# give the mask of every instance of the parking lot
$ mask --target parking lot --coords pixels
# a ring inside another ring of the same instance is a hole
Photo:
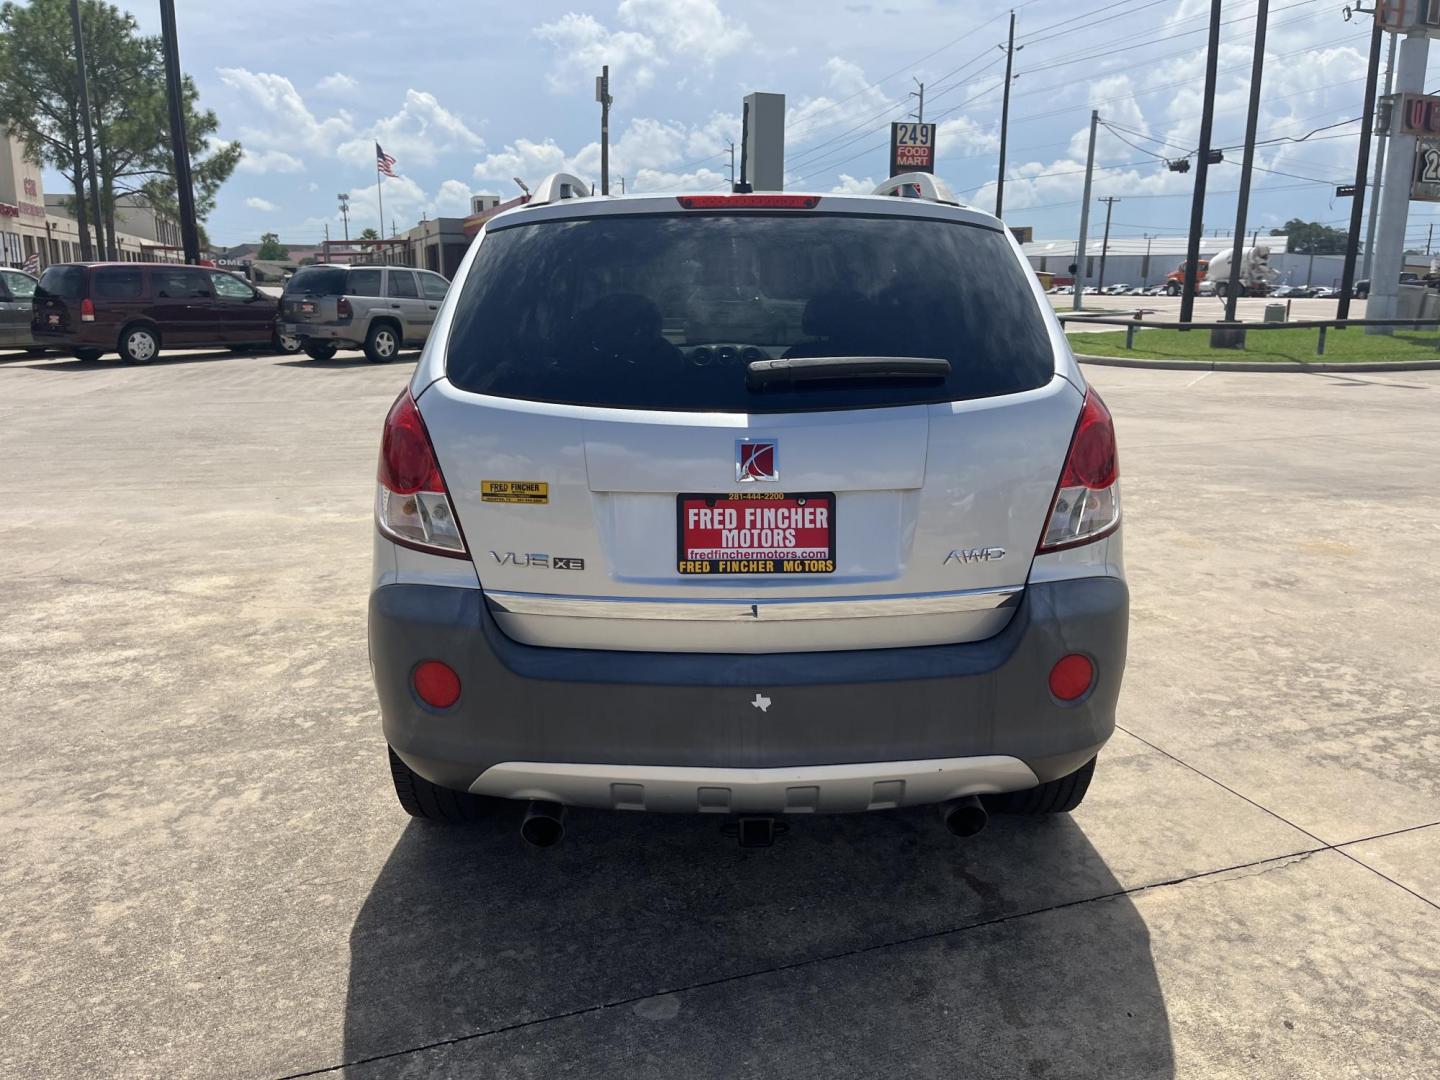
[[[1440,437],[1440,372],[1293,375],[1087,369],[1116,415],[1133,605],[1129,663],[1116,732],[1079,811],[1053,820],[998,818],[979,837],[957,842],[932,809],[799,819],[771,850],[741,850],[708,818],[574,812],[565,844],[542,852],[523,845],[514,819],[463,832],[411,823],[394,802],[367,664],[365,624],[378,429],[412,365],[212,353],[167,355],[150,367],[0,357],[1,686],[4,691],[0,1074],[18,1077],[739,1077],[1434,1077],[1440,1052],[1440,595],[1435,457]]]
[[[1182,298],[1166,296],[1114,295],[1085,295],[1083,313],[1103,313],[1128,316],[1139,310],[1143,322],[1177,322]],[[1236,318],[1243,322],[1258,322],[1263,320],[1266,306],[1279,303],[1286,307],[1287,320],[1332,320],[1337,318],[1337,301],[1332,299],[1300,298],[1290,300],[1256,297],[1244,297],[1236,300]],[[1223,321],[1226,314],[1226,301],[1212,296],[1196,296],[1193,306],[1193,319],[1198,322]],[[1053,293],[1047,297],[1059,314],[1073,314],[1073,296]],[[1367,300],[1352,300],[1346,318],[1361,319],[1366,317]]]

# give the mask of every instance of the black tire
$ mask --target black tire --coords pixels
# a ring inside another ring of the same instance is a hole
[[[1166,284],[1165,291],[1166,295],[1173,296],[1181,295],[1182,287],[1174,283]]]
[[[490,816],[498,800],[441,787],[430,782],[412,771],[392,749],[387,746],[391,773],[397,797],[402,807],[410,816],[427,820],[455,824],[474,822]]]
[[[402,344],[400,332],[393,323],[386,321],[377,321],[371,325],[365,340],[364,349],[367,360],[373,363],[388,363],[398,355]]]
[[[77,359],[86,362],[94,362],[99,360],[104,354],[103,350],[95,348],[76,348],[71,350],[72,355]]]
[[[323,361],[333,359],[339,346],[333,342],[305,342],[302,349],[311,359]]]
[[[118,349],[122,362],[131,365],[147,365],[159,356],[161,345],[161,337],[159,331],[152,326],[144,324],[131,324],[122,330],[118,340]]]
[[[991,808],[999,812],[1015,814],[1038,815],[1070,812],[1079,806],[1086,794],[1094,772],[1096,760],[1092,758],[1083,767],[1068,775],[1027,790],[1009,793],[994,797]]]

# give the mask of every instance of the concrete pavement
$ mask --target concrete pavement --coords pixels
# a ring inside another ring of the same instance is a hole
[[[957,843],[929,810],[802,820],[770,851],[740,851],[708,819],[578,813],[560,849],[526,850],[513,826],[451,832],[409,822],[393,802],[367,669],[363,631],[378,428],[410,365],[183,353],[151,367],[0,359],[0,589],[4,859],[0,861],[0,1074],[30,1077],[532,1076],[1427,1077],[1440,1070],[1440,676],[1433,457],[1440,430],[1440,374],[1274,376],[1090,369],[1119,426],[1133,604],[1131,659],[1116,734],[1084,805],[1067,820],[996,819],[980,837]]]

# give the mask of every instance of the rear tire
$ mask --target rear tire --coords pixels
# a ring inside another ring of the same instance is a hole
[[[86,362],[94,362],[99,360],[104,354],[102,350],[94,348],[76,348],[71,350],[72,355],[77,359]]]
[[[118,349],[123,362],[130,365],[147,365],[159,356],[161,341],[159,332],[149,325],[133,325],[127,327],[121,332],[118,343]]]
[[[1090,784],[1097,760],[1093,758],[1083,766],[1068,775],[1027,790],[1008,793],[995,797],[991,805],[994,810],[1005,813],[1029,815],[1064,813],[1074,810],[1083,800]]]
[[[294,336],[282,335],[277,330],[272,335],[271,347],[274,352],[286,355],[292,355],[301,351],[300,340]]]
[[[314,343],[308,342],[303,345],[304,352],[313,360],[327,361],[333,358],[337,352],[338,346],[332,342],[324,342]]]
[[[441,787],[430,782],[412,771],[391,747],[387,746],[391,773],[397,797],[403,809],[412,817],[453,824],[470,823],[490,816],[498,800]]]
[[[389,322],[377,322],[370,327],[365,340],[364,349],[367,359],[373,363],[388,363],[397,356],[401,345],[399,331]]]

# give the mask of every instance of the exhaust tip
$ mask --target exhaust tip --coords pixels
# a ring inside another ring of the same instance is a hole
[[[952,835],[963,838],[974,836],[981,832],[988,824],[988,813],[978,796],[971,795],[963,798],[942,804],[941,811],[945,826]]]
[[[520,829],[522,838],[530,845],[539,848],[546,848],[556,845],[565,837],[565,807],[557,803],[541,801],[532,801],[527,807]]]

